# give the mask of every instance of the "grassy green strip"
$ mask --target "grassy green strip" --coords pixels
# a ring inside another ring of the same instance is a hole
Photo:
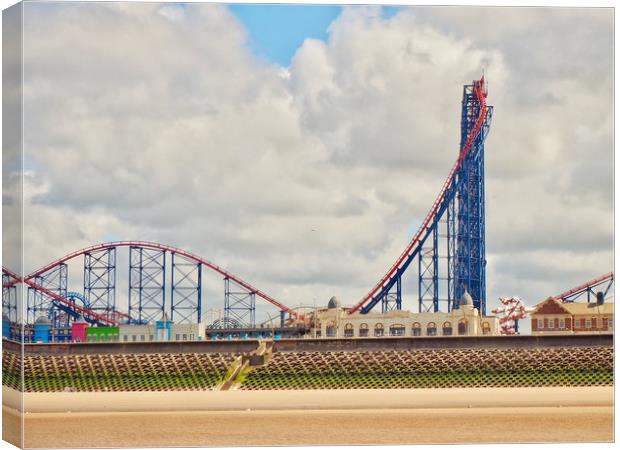
[[[272,374],[258,369],[240,374],[236,381],[241,382],[243,389],[348,389],[371,388],[443,388],[466,387],[576,386],[613,385],[613,371],[596,369],[592,370],[506,371],[438,372],[427,373],[415,372],[368,372],[362,373],[338,372],[283,374]],[[210,389],[223,381],[224,372],[212,371],[208,372],[167,375],[120,375],[36,377],[27,376],[25,380],[25,392],[44,392],[70,390],[81,391],[134,391],[191,390]],[[19,390],[21,384],[20,375],[11,371],[3,371],[2,384]]]
[[[345,389],[368,388],[427,388],[460,387],[487,387],[548,386],[578,386],[609,385],[613,384],[613,372],[609,370],[566,371],[531,371],[509,372],[463,372],[405,373],[401,372],[391,373],[339,373],[280,375],[264,375],[259,371],[251,372],[244,381],[242,388],[247,389]]]
[[[168,375],[132,375],[128,376],[108,375],[73,377],[69,376],[47,377],[25,377],[24,384],[26,392],[43,392],[68,390],[81,391],[146,391],[195,389],[209,389],[220,383],[223,377],[222,373],[215,371],[196,374]]]

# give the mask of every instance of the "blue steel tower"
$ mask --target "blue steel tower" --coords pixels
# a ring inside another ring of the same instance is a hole
[[[455,307],[465,291],[469,292],[474,301],[474,306],[480,310],[482,314],[486,314],[486,289],[485,222],[484,142],[489,129],[493,108],[488,106],[487,117],[474,141],[455,178],[457,211],[456,255],[451,258],[456,264],[453,270],[454,292]],[[480,114],[480,103],[475,94],[473,85],[466,85],[463,89],[461,124],[461,149],[464,146]]]

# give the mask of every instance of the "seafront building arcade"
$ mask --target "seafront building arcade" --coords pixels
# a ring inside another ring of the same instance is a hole
[[[331,298],[326,309],[318,310],[310,316],[308,337],[347,338],[386,337],[458,336],[495,335],[499,334],[499,319],[494,316],[482,316],[477,308],[473,307],[473,300],[469,293],[465,292],[459,303],[459,307],[449,312],[438,312],[416,313],[402,310],[390,311],[385,313],[349,314],[340,304],[336,297]]]

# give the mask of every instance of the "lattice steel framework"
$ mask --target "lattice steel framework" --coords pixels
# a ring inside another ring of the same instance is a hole
[[[486,314],[485,243],[485,200],[484,177],[484,143],[492,115],[492,108],[489,108],[488,118],[481,131],[476,138],[470,151],[456,175],[457,228],[456,241],[456,253],[449,256],[456,264],[454,271],[454,300],[460,299],[466,290],[470,293],[474,301],[474,306],[480,310],[482,314]],[[473,85],[464,86],[463,93],[461,127],[461,147],[464,146],[480,114],[480,104],[473,89]]]
[[[91,311],[107,316],[113,313],[115,309],[116,267],[116,248],[115,247],[84,253],[84,295],[89,301]]]
[[[13,278],[8,274],[3,272],[2,277],[3,286],[2,295],[2,310],[3,316],[6,316],[10,322],[17,322],[18,318],[17,303],[17,285],[8,285]]]
[[[432,311],[439,311],[439,270],[438,263],[439,259],[438,236],[438,227],[434,227],[431,232],[431,237],[423,243],[418,258],[418,294],[420,309],[421,311],[423,305],[432,305]]]
[[[46,311],[49,316],[50,307],[55,307],[72,319],[82,317],[90,323],[106,325],[117,325],[123,321],[142,322],[157,320],[166,312],[166,286],[170,279],[170,316],[176,322],[198,322],[202,320],[202,267],[227,279],[225,298],[229,308],[228,315],[241,315],[245,322],[254,323],[254,298],[259,297],[277,308],[288,313],[290,317],[303,318],[300,314],[239,277],[203,258],[182,249],[159,243],[142,241],[119,241],[98,244],[72,252],[50,263],[23,277],[17,275],[3,267],[3,271],[12,279],[3,281],[3,289],[8,289],[19,284],[29,286],[27,302],[29,323],[33,322],[41,311]],[[117,248],[130,248],[129,267],[132,317],[115,309]],[[67,296],[66,263],[84,257],[83,281],[84,296]],[[152,300],[153,296],[144,294],[150,290],[162,299],[156,301],[152,317],[145,316],[145,296]],[[57,286],[53,281],[54,274],[59,274],[61,281]],[[142,301],[142,316],[135,317],[140,307]],[[249,313],[247,320],[243,316],[243,308]],[[168,253],[172,259],[172,265],[167,263]]]
[[[402,310],[402,289],[401,278],[399,277],[395,285],[392,290],[386,293],[382,299],[382,312],[384,313],[389,311],[398,310]]]
[[[202,318],[202,264],[183,256],[172,252],[172,259],[171,284],[171,319],[176,323],[188,322],[189,323],[200,323]]]
[[[67,326],[69,319],[67,315],[54,310],[54,299],[47,295],[29,286],[27,292],[27,323],[33,323],[41,315],[45,315],[54,321],[54,326]],[[68,272],[66,264],[61,264],[46,272],[36,276],[34,280],[36,284],[46,289],[63,297],[67,296],[67,274]]]
[[[128,309],[130,320],[138,323],[149,322],[161,319],[165,311],[166,279],[166,254],[164,250],[144,248],[137,246],[131,246],[129,250],[129,302]]]
[[[233,280],[225,277],[225,304],[224,313],[226,321],[235,321],[248,327],[255,327],[255,292],[249,290],[238,284]]]
[[[368,313],[381,301],[383,310],[400,309],[402,304],[402,279],[410,264],[417,259],[415,267],[419,312],[449,310],[458,306],[458,301],[467,289],[474,300],[474,306],[486,314],[485,267],[484,144],[491,123],[493,108],[486,105],[486,90],[484,78],[463,87],[461,123],[461,142],[459,156],[431,209],[424,220],[422,225],[408,246],[388,272],[361,301],[351,308],[349,312]]]

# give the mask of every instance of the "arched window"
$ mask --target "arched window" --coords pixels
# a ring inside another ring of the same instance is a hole
[[[452,334],[452,324],[449,322],[444,322],[442,328],[442,334],[445,336],[451,336]]]
[[[483,322],[482,325],[482,333],[483,335],[487,335],[491,334],[491,328],[489,323],[487,322]]]
[[[419,322],[414,322],[412,325],[412,335],[415,336],[421,336],[421,327]]]
[[[359,329],[359,336],[362,337],[368,337],[369,333],[368,325],[365,323],[361,323]]]
[[[331,322],[327,324],[326,331],[326,337],[335,337],[337,328],[336,329],[336,324],[335,322]]]
[[[467,321],[465,320],[460,320],[458,324],[458,334],[461,335],[466,335],[467,333]]]
[[[354,329],[353,324],[349,323],[346,323],[344,329],[344,337],[353,337],[354,335]]]
[[[390,326],[390,336],[404,336],[405,334],[405,326],[401,324],[394,324]]]
[[[384,334],[384,328],[382,323],[376,323],[374,329],[374,336],[379,337],[383,336]]]
[[[427,336],[436,336],[437,334],[437,327],[435,323],[433,322],[429,322],[427,325]]]

